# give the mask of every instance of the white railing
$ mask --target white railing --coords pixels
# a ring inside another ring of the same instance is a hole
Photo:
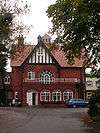
[[[55,83],[62,82],[67,83],[65,82],[69,82],[73,83],[71,82],[76,83],[80,83],[80,79],[76,78],[53,78],[50,80],[44,80],[40,78],[28,79],[26,78],[22,81],[25,82],[30,82],[34,83],[32,82],[37,83],[37,82],[40,83]]]

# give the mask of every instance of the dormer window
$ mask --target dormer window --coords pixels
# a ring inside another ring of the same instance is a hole
[[[50,38],[49,40],[49,44],[51,42]]]
[[[51,43],[51,37],[49,35],[45,34],[42,38],[42,41],[47,44],[50,43]]]

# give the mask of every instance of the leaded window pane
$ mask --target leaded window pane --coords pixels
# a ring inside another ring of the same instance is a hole
[[[51,83],[53,78],[53,74],[52,73],[48,71],[45,71],[41,73],[40,78],[41,83],[46,84],[50,84]]]
[[[71,91],[65,91],[63,94],[63,100],[69,99],[73,98],[73,92]]]
[[[50,92],[48,91],[42,91],[40,96],[42,97],[40,97],[41,101],[49,101],[50,99]]]
[[[55,101],[61,101],[61,92],[56,91],[52,93],[52,100]]]

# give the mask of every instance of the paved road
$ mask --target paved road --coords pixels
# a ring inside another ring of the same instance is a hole
[[[1,131],[0,133],[74,133],[100,133],[100,130],[93,125],[90,120],[86,119],[88,118],[87,112],[87,109],[81,108],[72,109],[68,108],[16,108],[11,109],[7,108],[9,109],[0,109],[0,118],[2,116],[3,122],[0,122],[0,127],[2,127],[0,131]],[[3,119],[3,117],[1,114],[3,114],[7,117],[5,118]],[[5,122],[6,119],[6,125],[4,126],[3,127],[3,123]],[[7,127],[5,128],[4,128],[5,126]]]

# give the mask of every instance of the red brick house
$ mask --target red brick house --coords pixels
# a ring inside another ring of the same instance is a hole
[[[48,35],[44,35],[41,39],[40,35],[38,38],[38,44],[36,45],[26,45],[19,47],[19,49],[15,54],[15,55],[11,61],[12,73],[12,88],[14,96],[15,98],[16,96],[22,101],[23,105],[38,105],[46,103],[46,104],[61,103],[66,99],[73,98],[84,98],[84,92],[85,88],[84,83],[85,79],[84,74],[84,70],[82,67],[83,60],[75,59],[75,64],[73,65],[69,65],[66,60],[64,53],[64,52],[59,49],[58,49],[51,51],[48,48],[48,44],[50,44],[51,39]]]

